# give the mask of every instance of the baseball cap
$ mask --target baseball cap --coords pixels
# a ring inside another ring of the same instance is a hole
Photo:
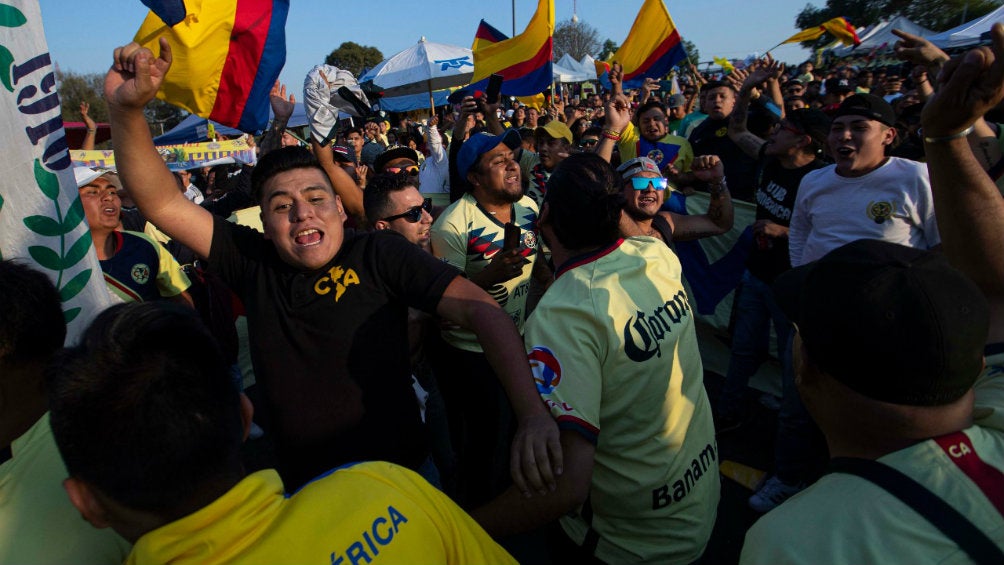
[[[378,155],[374,160],[374,168],[377,173],[382,172],[385,165],[389,162],[397,159],[406,158],[411,160],[417,165],[419,161],[417,152],[413,149],[401,146],[389,149]]]
[[[804,108],[786,113],[785,119],[805,134],[810,136],[814,142],[818,143],[821,147],[825,147],[832,121],[826,114],[821,111],[816,109]]]
[[[334,160],[341,162],[353,162],[350,151],[347,147],[343,146],[333,146],[332,151]]]
[[[465,179],[471,167],[478,159],[482,155],[492,150],[501,143],[514,150],[523,144],[519,133],[516,129],[508,129],[498,136],[483,132],[475,134],[462,144],[457,157],[457,171]]]
[[[119,179],[117,174],[110,170],[104,169],[95,169],[84,166],[74,166],[74,174],[77,187],[81,188],[86,185],[103,176],[107,177],[110,183],[118,188],[121,188]]]
[[[845,78],[836,79],[836,78],[826,80],[824,84],[826,92],[841,93],[846,93],[853,92],[856,88],[856,84]]]
[[[978,286],[951,265],[943,254],[878,240],[864,239],[845,244],[812,263],[788,271],[777,278],[772,289],[779,305],[796,326],[813,362],[828,375],[866,397],[894,404],[916,406],[940,406],[957,400],[970,389],[983,369],[983,350],[989,328],[989,305]]]
[[[681,107],[685,105],[685,97],[681,94],[674,94],[668,98],[667,104],[668,108],[676,108]]]
[[[662,175],[658,165],[651,159],[647,157],[636,157],[620,165],[616,170],[623,180],[630,178],[636,174],[643,172],[650,172]]]
[[[842,102],[834,114],[834,118],[848,115],[863,116],[869,119],[878,121],[888,126],[895,126],[895,114],[889,103],[877,96],[865,93],[861,93],[850,96]]]
[[[571,131],[567,125],[557,120],[552,120],[543,126],[538,126],[535,131],[535,134],[545,133],[552,138],[557,139],[564,138],[569,144],[573,143],[573,136]]]

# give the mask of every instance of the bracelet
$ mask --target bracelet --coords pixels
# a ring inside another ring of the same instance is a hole
[[[96,129],[88,128],[86,131],[89,133],[93,133],[96,132]]]
[[[967,128],[954,134],[940,137],[924,137],[924,141],[928,143],[938,143],[945,142],[957,139],[964,138],[974,131],[974,126],[971,125]]]
[[[616,141],[620,140],[621,136],[621,132],[616,131],[609,129],[603,129],[602,134],[601,134],[604,138]]]
[[[709,184],[709,194],[713,197],[717,197],[721,195],[721,193],[729,191],[726,182],[726,178],[723,176],[721,180],[713,184]]]

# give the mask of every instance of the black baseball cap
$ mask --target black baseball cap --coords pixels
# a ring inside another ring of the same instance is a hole
[[[413,149],[404,146],[391,148],[379,154],[374,160],[374,170],[378,173],[382,172],[385,165],[389,162],[393,160],[404,158],[411,160],[417,165],[419,161],[417,152]]]
[[[899,405],[934,406],[946,405],[960,398],[971,388],[983,369],[983,351],[989,328],[989,304],[976,284],[951,265],[943,254],[865,238],[843,245],[814,262],[788,271],[777,278],[772,289],[780,307],[794,323],[813,362],[828,375],[866,397]]]
[[[825,147],[832,121],[825,113],[816,109],[805,108],[791,111],[786,114],[785,119],[801,131],[812,138],[821,147]]]
[[[890,105],[886,101],[879,97],[871,94],[863,93],[850,96],[842,102],[834,114],[834,118],[849,115],[863,116],[869,119],[875,120],[891,127],[895,125],[896,118],[895,113]]]

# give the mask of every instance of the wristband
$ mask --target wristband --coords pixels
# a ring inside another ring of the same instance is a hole
[[[96,129],[88,128],[86,131],[89,133],[93,133],[96,132]]]
[[[609,129],[604,129],[601,134],[604,138],[616,141],[620,140],[621,136],[621,132],[619,132]]]
[[[713,197],[718,197],[724,192],[728,191],[727,183],[726,182],[726,178],[723,176],[718,182],[711,184],[709,182],[709,194]]]
[[[924,137],[924,141],[928,143],[938,143],[945,142],[957,139],[964,138],[974,131],[974,126],[971,125],[967,128],[954,134],[940,137]]]

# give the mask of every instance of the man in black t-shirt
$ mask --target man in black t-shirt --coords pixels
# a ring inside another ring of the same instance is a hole
[[[730,85],[724,82],[713,82],[705,85],[702,108],[709,116],[692,131],[688,139],[693,150],[694,156],[707,155],[717,155],[725,166],[725,173],[733,199],[752,201],[754,172],[756,167],[756,158],[748,155],[728,136],[728,126],[736,106],[736,93]]]
[[[557,428],[537,394],[518,332],[512,322],[489,295],[394,232],[364,234],[343,228],[345,211],[321,165],[305,148],[289,147],[269,152],[256,166],[252,179],[252,194],[261,207],[264,234],[220,220],[184,198],[155,149],[143,116],[143,106],[153,98],[172,62],[167,41],[160,42],[160,57],[134,43],[115,51],[115,65],[106,75],[105,92],[116,137],[116,158],[123,182],[134,188],[134,198],[141,211],[164,232],[195,250],[237,292],[247,309],[255,372],[275,419],[280,467],[290,489],[338,464],[367,459],[384,459],[420,469],[426,459],[417,407],[410,387],[407,339],[407,306],[415,306],[470,329],[477,335],[504,386],[521,424],[514,447],[514,481],[527,493],[530,486],[542,492],[555,483],[552,471],[561,467]]]
[[[791,112],[774,126],[768,140],[761,139],[746,129],[746,116],[752,90],[766,79],[769,69],[759,69],[750,74],[741,89],[739,101],[730,121],[729,136],[748,156],[756,156],[758,160],[754,189],[756,220],[753,226],[754,243],[736,300],[735,322],[729,369],[715,412],[718,433],[736,428],[743,421],[744,397],[748,380],[768,357],[770,325],[773,319],[782,369],[782,407],[778,417],[780,429],[797,429],[796,433],[780,432],[776,450],[776,474],[750,500],[750,506],[764,513],[802,488],[809,472],[804,467],[813,461],[808,455],[814,445],[811,438],[818,435],[795,391],[790,351],[792,326],[776,303],[769,286],[777,276],[791,268],[787,236],[798,187],[806,174],[825,165],[820,159],[830,124],[829,118],[818,110],[804,109]],[[805,448],[806,454],[791,456],[791,451]]]

